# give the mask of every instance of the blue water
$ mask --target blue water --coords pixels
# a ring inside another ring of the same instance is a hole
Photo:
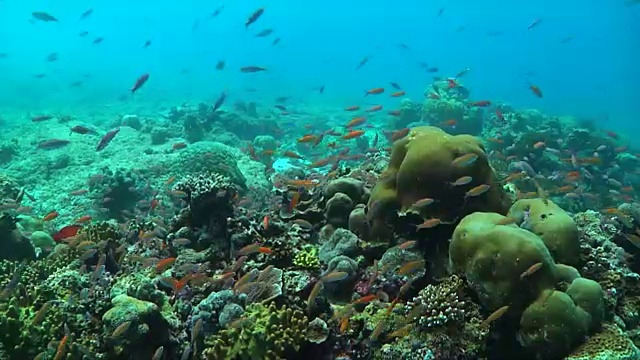
[[[619,131],[639,129],[636,119],[639,110],[640,5],[624,6],[624,0],[586,0],[509,2],[496,0],[476,1],[374,1],[352,0],[348,2],[314,1],[119,1],[50,1],[0,0],[0,52],[9,54],[0,61],[0,108],[5,114],[36,113],[56,110],[84,114],[140,108],[150,112],[183,102],[214,101],[221,91],[228,91],[230,100],[254,100],[270,106],[276,96],[293,96],[296,102],[318,107],[340,107],[362,103],[363,90],[396,82],[403,86],[410,98],[419,102],[433,75],[452,76],[464,68],[472,68],[461,83],[471,89],[473,98],[509,103],[521,108],[537,108],[548,114],[598,118],[606,127]],[[127,95],[136,78],[145,72],[152,75],[143,90],[122,102],[117,98]],[[45,11],[60,19],[59,23],[30,22],[32,11]],[[246,31],[244,21],[258,7],[266,8],[263,16]],[[269,68],[266,73],[242,74],[238,69],[251,64]],[[527,89],[527,80],[543,89],[544,99],[538,99]],[[440,68],[439,74],[429,74],[418,66],[419,61]],[[269,38],[257,38],[253,35],[268,27],[276,30]],[[364,55],[372,58],[359,72],[354,70]],[[59,53],[59,61],[49,63],[44,59],[52,52]],[[214,69],[218,59],[228,62],[223,72]],[[531,31],[526,27],[537,17],[543,21]],[[94,11],[87,19],[79,20],[80,14],[92,7]],[[385,105],[393,107],[398,100],[384,97]],[[224,4],[219,16],[212,19],[209,14]],[[105,38],[100,45],[90,43],[97,37]],[[569,35],[575,38],[567,44],[559,43]],[[69,87],[75,81],[83,81],[82,87]],[[283,39],[275,46],[271,45],[275,36]],[[149,39],[153,42],[146,50],[142,46]],[[398,48],[400,42],[409,46],[410,50]],[[325,92],[321,95],[316,89],[324,84]],[[84,38],[77,35],[83,30],[90,33]],[[46,74],[41,80],[34,77],[38,73]],[[259,90],[247,93],[247,87]]]

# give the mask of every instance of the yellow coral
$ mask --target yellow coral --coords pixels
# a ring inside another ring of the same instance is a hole
[[[315,270],[320,268],[320,262],[318,254],[318,249],[311,245],[305,245],[301,250],[297,252],[293,260],[293,264],[298,268],[310,270]]]
[[[206,339],[207,347],[202,354],[206,359],[213,360],[258,359],[270,360],[295,358],[300,347],[305,340],[307,326],[308,322],[306,316],[300,311],[284,306],[279,309],[273,304],[268,306],[258,303],[248,306],[242,318],[234,323],[228,328]]]

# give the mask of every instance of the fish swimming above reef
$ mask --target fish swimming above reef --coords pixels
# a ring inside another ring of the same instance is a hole
[[[103,137],[98,144],[96,148],[96,151],[100,151],[104,149],[113,139],[117,134],[119,132],[120,128],[116,128],[116,129],[110,131],[106,134]]]
[[[132,94],[136,92],[138,90],[147,82],[149,78],[149,74],[147,73],[145,73],[138,78],[134,84],[134,85],[131,90],[131,92]]]
[[[37,147],[38,149],[49,150],[57,149],[65,146],[71,143],[70,142],[69,140],[59,139],[48,139],[50,140],[45,140],[38,143]]]
[[[51,15],[45,12],[32,12],[32,17],[37,20],[39,21],[46,22],[58,22],[58,19]]]

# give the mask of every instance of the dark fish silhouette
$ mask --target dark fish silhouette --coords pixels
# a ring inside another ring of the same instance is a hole
[[[44,59],[48,62],[54,62],[58,60],[58,54],[54,52],[50,54]]]
[[[566,44],[573,40],[574,39],[574,35],[569,35],[571,36],[568,36],[562,39],[560,43],[562,44]]]
[[[149,78],[149,74],[143,74],[137,79],[132,88],[131,91],[132,94],[136,92],[138,90],[146,83]]]
[[[215,103],[213,107],[213,110],[214,112],[218,110],[223,104],[226,98],[226,93],[224,92],[223,91]]]
[[[36,116],[31,117],[32,122],[40,122],[52,119],[55,117],[51,115],[38,115]]]
[[[276,37],[272,43],[272,45],[275,45],[279,43],[281,39],[278,37],[277,39]]]
[[[56,22],[59,20],[58,19],[51,15],[45,12],[32,12],[32,17],[37,20],[45,22]]]
[[[85,126],[80,125],[76,125],[70,129],[71,132],[84,135],[87,134],[97,134],[97,132],[96,131]]]
[[[147,40],[143,46],[143,48],[146,48],[150,46],[152,42],[150,41],[152,40]]]
[[[218,16],[221,12],[223,10],[224,6],[222,6],[218,7],[211,15],[211,18],[214,18]]]
[[[389,82],[389,83],[393,88],[397,90],[401,90],[401,89],[400,85],[394,82]]]
[[[92,7],[81,14],[80,19],[81,20],[85,19],[90,16],[93,12],[93,11]]]
[[[356,69],[356,71],[360,70],[363,66],[367,64],[370,58],[370,56],[366,56],[362,58],[358,65]]]
[[[259,8],[251,14],[245,23],[245,27],[247,28],[252,24],[256,22],[263,14],[264,12],[264,8]]]
[[[266,37],[273,33],[273,29],[266,29],[262,31],[255,35],[257,37]]]
[[[320,86],[319,91],[319,93],[323,94],[321,93],[323,93],[325,89],[325,85],[321,85],[323,86]]]
[[[6,53],[0,53],[0,59],[5,58],[9,57],[8,56],[8,54]]]
[[[100,151],[104,149],[113,139],[116,136],[120,129],[116,127],[116,129],[110,131],[102,137],[98,144],[96,148],[96,151]]]
[[[81,31],[79,34],[80,37],[84,37],[88,35],[88,31]]]
[[[70,142],[69,140],[59,139],[48,139],[50,140],[45,140],[38,143],[37,147],[38,149],[49,150],[57,149],[65,146],[71,143]]]
[[[253,73],[257,72],[266,71],[267,69],[263,67],[255,66],[247,66],[241,68],[240,71],[244,73]]]
[[[97,38],[92,41],[92,43],[97,45],[98,44],[102,43],[104,39],[105,38],[99,37]]]
[[[444,11],[444,8],[440,8],[438,12],[436,17],[441,17]]]
[[[216,70],[223,70],[225,68],[226,62],[223,60],[219,60],[216,65]]]

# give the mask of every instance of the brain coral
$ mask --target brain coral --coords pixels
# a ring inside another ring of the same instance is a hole
[[[449,249],[450,264],[452,272],[464,275],[484,306],[491,312],[504,305],[509,305],[509,312],[504,321],[517,322],[518,330],[517,336],[521,345],[542,357],[561,358],[582,342],[587,335],[599,327],[603,317],[604,299],[602,288],[594,281],[578,277],[572,280],[565,292],[555,290],[558,281],[567,281],[567,265],[557,265],[545,243],[539,236],[516,225],[508,218],[498,214],[478,212],[465,217],[455,229]]]
[[[371,194],[368,204],[369,211],[368,218],[373,220],[372,231],[380,242],[390,233],[384,225],[387,218],[396,210],[408,210],[420,199],[431,198],[436,201],[423,209],[421,215],[425,218],[439,218],[445,221],[454,222],[465,215],[478,211],[487,211],[506,213],[510,204],[502,188],[494,179],[494,172],[489,163],[480,140],[470,135],[462,135],[452,136],[437,128],[426,126],[412,129],[408,135],[394,144],[389,165],[376,184]],[[483,183],[490,186],[488,192],[476,197],[464,197],[467,191]],[[476,154],[478,159],[465,166],[456,165],[452,162],[456,159],[467,154]],[[451,184],[463,176],[471,176],[471,181],[465,185],[455,186]]]

